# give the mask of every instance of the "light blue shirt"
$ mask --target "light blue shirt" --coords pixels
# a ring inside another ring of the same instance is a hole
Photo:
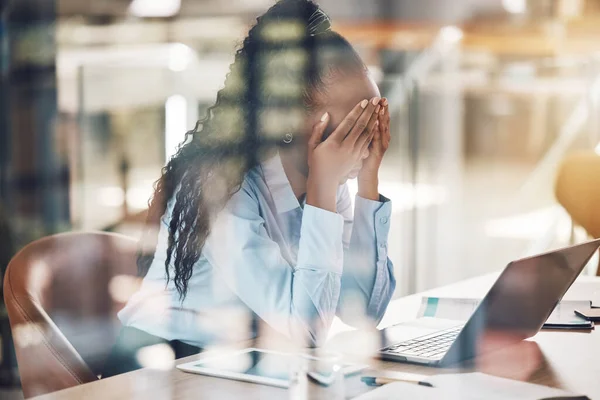
[[[367,200],[356,195],[354,211],[347,185],[340,185],[337,195],[337,213],[299,203],[284,172],[280,158],[276,155],[249,171],[240,189],[229,201],[213,222],[212,229],[189,281],[187,296],[182,302],[172,280],[166,284],[165,262],[168,239],[168,225],[174,202],[170,201],[162,218],[154,260],[141,286],[118,315],[122,323],[169,340],[179,340],[203,348],[219,342],[249,339],[252,335],[249,322],[253,312],[274,329],[294,339],[319,345],[325,337],[335,315],[350,325],[361,325],[367,320],[376,323],[381,319],[396,287],[392,263],[387,256],[387,244],[392,203],[381,195],[382,202]]]

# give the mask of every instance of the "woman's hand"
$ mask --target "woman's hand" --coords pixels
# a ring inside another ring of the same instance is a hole
[[[329,121],[329,114],[325,114],[322,119],[314,128],[308,146],[308,153],[309,175],[307,183],[307,203],[336,213],[336,195],[339,182],[346,177],[360,160],[368,148],[376,132],[379,116],[379,98],[375,98],[370,101],[364,100],[353,109],[327,139],[323,141],[323,133]]]
[[[389,104],[387,98],[381,99],[381,108],[377,117],[379,122],[373,138],[369,147],[369,156],[363,162],[363,166],[358,176],[358,193],[361,197],[375,201],[379,199],[378,184],[378,172],[385,153],[389,147],[391,138],[390,131],[390,121]]]

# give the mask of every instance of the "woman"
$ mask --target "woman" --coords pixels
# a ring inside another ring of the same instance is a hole
[[[388,103],[381,96],[361,59],[346,40],[331,30],[329,18],[310,0],[281,0],[256,21],[237,54],[215,104],[164,169],[149,208],[149,228],[142,240],[144,246],[138,264],[144,284],[118,315],[124,327],[107,375],[136,367],[132,351],[144,345],[166,341],[180,357],[222,340],[246,339],[256,333],[251,329],[242,329],[253,321],[263,320],[272,328],[305,345],[321,345],[336,314],[351,325],[379,322],[396,287],[392,264],[386,256],[391,203],[378,193],[378,170],[390,140]],[[347,178],[358,178],[358,193],[353,211],[346,182]]]

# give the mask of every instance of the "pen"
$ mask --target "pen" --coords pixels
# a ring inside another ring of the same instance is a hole
[[[360,379],[369,386],[379,386],[390,383],[397,382],[401,382],[414,383],[422,386],[433,387],[431,383],[423,381],[408,378],[402,379],[387,378],[383,377],[377,377],[365,376]]]

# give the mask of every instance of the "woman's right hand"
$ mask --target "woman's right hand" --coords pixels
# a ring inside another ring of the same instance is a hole
[[[323,134],[329,122],[329,114],[325,114],[322,119],[313,129],[308,145],[308,153],[309,175],[307,183],[307,204],[335,212],[336,208],[336,195],[339,182],[344,179],[361,160],[369,145],[374,135],[378,117],[379,103],[380,99],[377,97],[370,100],[364,100],[358,104],[354,108],[339,125],[327,139],[323,140]]]

